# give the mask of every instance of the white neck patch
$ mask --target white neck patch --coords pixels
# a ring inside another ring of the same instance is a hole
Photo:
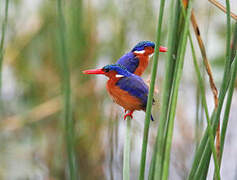
[[[134,53],[140,54],[144,54],[145,52],[145,50],[141,50],[139,51],[134,51]]]
[[[123,75],[117,74],[114,76],[118,78],[125,77]]]
[[[149,58],[153,57],[154,53],[153,53],[149,55]]]

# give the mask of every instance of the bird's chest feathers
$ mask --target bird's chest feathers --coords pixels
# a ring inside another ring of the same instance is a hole
[[[149,56],[145,55],[139,55],[137,56],[139,60],[139,62],[138,66],[135,72],[133,73],[139,76],[142,75],[146,68],[147,68],[149,60]]]
[[[116,103],[123,107],[124,109],[129,110],[134,110],[134,109],[138,110],[142,110],[142,105],[141,101],[137,98],[131,95],[126,91],[123,90],[118,86],[116,84],[119,79],[120,78],[113,78],[108,80],[106,87],[109,94],[115,103]]]
[[[118,100],[118,96],[124,93],[123,90],[120,89],[119,86],[116,85],[117,81],[118,83],[119,78],[112,78],[108,80],[106,87],[109,94],[112,98],[112,99],[116,101],[117,98]]]

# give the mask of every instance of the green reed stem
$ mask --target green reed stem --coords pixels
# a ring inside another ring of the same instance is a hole
[[[4,49],[5,33],[7,25],[8,17],[8,10],[9,0],[6,0],[5,3],[5,13],[3,22],[2,27],[1,35],[0,50],[0,88],[1,90],[2,82],[2,65],[3,63]]]
[[[175,76],[174,83],[173,92],[171,100],[170,112],[169,119],[169,123],[167,131],[167,137],[165,150],[165,154],[163,172],[162,179],[164,180],[168,179],[169,170],[170,154],[171,147],[172,141],[173,132],[174,120],[176,112],[176,107],[177,103],[179,86],[182,74],[184,61],[184,56],[185,54],[187,41],[188,33],[190,19],[192,7],[192,0],[190,0],[188,4],[187,13],[185,20],[184,28],[181,40],[180,48],[178,54],[177,63],[177,67],[175,71]]]
[[[205,94],[205,89],[204,82],[201,76],[201,71],[200,73],[199,67],[197,61],[195,50],[193,44],[192,38],[190,32],[188,32],[188,34],[190,42],[192,53],[194,64],[195,69],[198,79],[199,87],[201,91],[202,101],[202,103],[204,107],[204,109],[206,116],[208,127],[208,132],[210,140],[210,144],[213,154],[213,156],[215,168],[217,170],[215,173],[217,177],[217,179],[220,179],[220,170],[217,157],[217,153],[215,148],[214,137],[212,133],[213,133],[213,131],[210,120],[208,110]],[[186,13],[183,4],[182,5],[182,11],[185,16]],[[182,1],[181,2],[182,4]]]
[[[167,116],[169,105],[170,95],[172,87],[173,75],[174,73],[175,57],[174,57],[177,53],[178,42],[178,38],[177,34],[178,30],[177,28],[173,28],[178,26],[179,14],[179,6],[177,2],[176,5],[177,8],[174,8],[174,0],[170,1],[170,11],[174,10],[174,14],[170,12],[169,19],[168,44],[168,50],[167,59],[165,62],[165,72],[166,72],[162,90],[162,105],[160,113],[160,118],[159,125],[157,131],[156,141],[153,154],[149,172],[149,179],[154,179],[156,173],[161,178],[162,167],[162,163],[164,150],[164,144],[165,140],[164,133],[163,133],[167,123],[166,118],[167,120]]]
[[[224,145],[225,138],[226,132],[227,127],[228,123],[230,110],[232,99],[234,88],[237,72],[237,55],[235,58],[232,67],[233,65],[231,72],[232,70],[231,77],[231,78],[229,90],[227,98],[226,107],[224,115],[222,127],[221,134],[221,157],[222,157]]]
[[[225,111],[222,126],[221,133],[221,137],[220,158],[220,162],[221,164],[222,153],[223,155],[224,144],[226,132],[227,127],[228,123],[230,109],[232,98],[233,93],[233,89],[232,89],[234,84],[233,82],[236,77],[233,77],[233,73],[235,70],[235,66],[233,62],[232,69],[232,73],[231,78],[229,91],[227,99]],[[234,55],[235,57],[236,55],[237,39],[237,21],[235,24],[235,28],[233,40],[231,52],[231,60],[234,59]],[[236,57],[235,58],[235,62],[236,61]],[[236,75],[235,73],[234,75]]]
[[[59,25],[59,35],[61,47],[61,50],[60,48],[62,63],[61,62],[62,74],[62,80],[63,92],[64,98],[63,96],[64,104],[64,110],[65,130],[65,135],[67,150],[68,161],[69,173],[69,179],[71,180],[75,180],[79,177],[77,177],[76,168],[76,161],[74,149],[74,136],[73,121],[71,115],[72,115],[71,98],[71,91],[70,76],[70,72],[68,62],[66,46],[65,28],[65,24],[62,7],[62,2],[63,1],[59,0],[57,2],[58,7]]]
[[[202,77],[201,78],[201,73],[199,69],[195,52],[192,40],[190,33],[189,34],[189,38],[191,46],[192,53],[193,57],[194,64],[196,73],[197,73],[198,80],[201,92],[202,98],[202,100],[204,108],[206,115],[207,122],[208,128],[208,132],[210,140],[211,150],[212,148],[214,163],[216,171],[217,169],[216,173],[217,179],[220,179],[220,170],[218,162],[217,155],[215,147],[213,132],[213,131],[209,117],[208,109],[205,94],[204,83]]]
[[[130,157],[131,141],[131,117],[128,116],[126,119],[126,130],[125,143],[124,148],[123,165],[123,180],[129,180],[130,178]]]
[[[191,47],[192,54],[193,58],[193,61],[194,65],[198,80],[199,87],[201,92],[202,103],[204,107],[204,111],[207,119],[209,122],[209,114],[208,110],[207,103],[205,95],[205,92],[204,81],[201,75],[201,74],[198,64],[196,55],[194,47],[190,33],[189,34],[189,39]]]
[[[230,9],[229,2],[230,1],[226,0],[227,16],[227,40],[226,47],[227,51],[224,73],[220,90],[219,97],[218,96],[219,101],[217,109],[213,111],[211,118],[212,126],[215,131],[218,125],[222,108],[229,82],[230,78],[230,67],[231,63],[230,52],[230,37],[231,33],[230,18]],[[201,175],[206,174],[202,177],[206,177],[207,172],[205,168],[206,164],[209,164],[210,160],[211,152],[209,144],[208,146],[209,141],[208,137],[208,133],[207,129],[206,129],[200,144],[197,151],[195,155],[194,161],[189,175],[189,180],[193,180],[195,175],[196,179],[200,178]],[[213,132],[214,134],[214,138],[215,136],[215,132]]]
[[[141,155],[140,168],[139,179],[142,180],[144,179],[145,168],[146,164],[146,157],[148,138],[149,132],[149,128],[151,116],[151,111],[153,99],[154,90],[156,77],[158,64],[159,50],[161,35],[162,26],[163,14],[164,10],[165,0],[161,0],[160,3],[160,8],[158,21],[156,37],[156,42],[155,51],[152,68],[151,77],[150,87],[149,92],[147,105],[146,109],[146,113],[144,125],[143,141],[142,146],[142,151]]]
[[[199,120],[200,118],[200,107],[201,103],[200,96],[200,89],[198,85],[199,85],[197,81],[196,83],[196,88],[197,86],[196,93],[196,106],[195,121],[195,139],[196,147],[198,147],[199,142],[200,126]]]

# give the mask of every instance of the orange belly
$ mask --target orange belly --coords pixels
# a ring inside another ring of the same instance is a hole
[[[130,95],[129,93],[125,91],[120,89],[119,87],[115,85],[116,81],[110,80],[109,80],[106,87],[109,94],[115,103],[116,103],[121,106],[126,110],[131,110],[129,111],[138,110],[144,110],[144,109],[140,100],[134,96]]]
[[[147,56],[141,55],[137,55],[137,56],[139,59],[139,64],[135,72],[133,73],[139,76],[141,76],[144,72],[148,65],[149,59],[149,57]]]

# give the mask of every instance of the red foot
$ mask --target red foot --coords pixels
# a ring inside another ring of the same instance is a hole
[[[126,114],[125,113],[124,120],[126,120],[126,118],[127,116],[130,116],[132,120],[133,119],[133,115],[132,115],[133,114],[133,111],[131,111],[129,113]],[[126,111],[126,110],[125,110]],[[125,112],[126,113],[126,112]]]

